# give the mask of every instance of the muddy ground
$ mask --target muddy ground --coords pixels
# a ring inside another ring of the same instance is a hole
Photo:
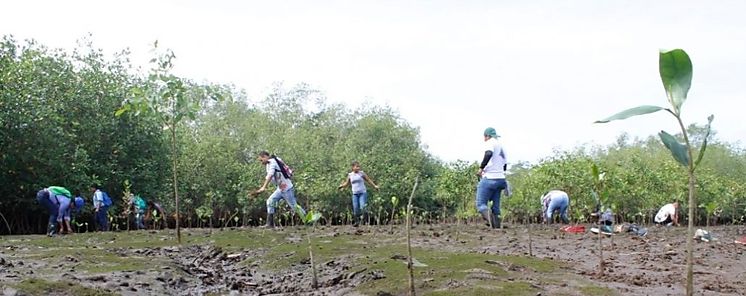
[[[183,231],[183,243],[176,245],[173,231],[142,231],[78,234],[49,238],[42,236],[6,236],[0,238],[0,290],[6,295],[292,295],[404,295],[407,285],[405,228],[397,225],[392,232],[390,226],[293,227],[266,230],[257,228],[222,229],[191,229]],[[420,295],[680,295],[684,292],[685,266],[685,228],[652,228],[646,237],[620,234],[602,239],[605,270],[599,275],[598,236],[591,234],[566,234],[551,226],[517,226],[502,230],[489,230],[483,225],[418,225],[412,231],[413,254],[416,260],[415,285]],[[698,295],[746,295],[746,246],[732,243],[736,238],[746,235],[746,226],[709,227],[717,241],[695,243],[695,284]],[[319,288],[313,289],[307,238],[311,234]]]

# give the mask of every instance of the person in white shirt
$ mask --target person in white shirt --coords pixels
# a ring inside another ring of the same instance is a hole
[[[669,226],[673,225],[675,226],[679,226],[678,220],[679,206],[679,202],[673,202],[675,203],[665,205],[659,210],[654,219],[655,223],[659,225],[664,225]]]
[[[477,209],[485,220],[494,228],[501,228],[500,203],[501,192],[507,188],[505,173],[507,166],[505,152],[502,146],[498,141],[498,136],[494,128],[488,127],[484,132],[484,156],[477,174],[481,178],[477,186],[476,201]],[[488,206],[489,201],[492,201],[491,216]]]
[[[271,182],[277,186],[276,190],[269,197],[266,202],[267,210],[267,219],[265,227],[274,228],[274,215],[277,205],[281,199],[284,199],[291,208],[293,213],[298,212],[299,215],[306,216],[305,210],[296,203],[296,198],[293,184],[288,173],[282,164],[282,160],[273,155],[271,155],[266,151],[262,151],[259,155],[258,160],[265,166],[266,174],[263,185],[257,190],[250,195],[256,195],[266,191],[266,187]]]
[[[376,189],[379,190],[379,186],[372,181],[367,174],[362,171],[359,162],[353,160],[351,171],[345,180],[338,186],[338,190],[350,185],[352,190],[353,220],[353,226],[357,227],[360,222],[361,216],[366,216],[361,220],[368,221],[365,209],[367,205],[367,189],[364,182],[367,182]]]

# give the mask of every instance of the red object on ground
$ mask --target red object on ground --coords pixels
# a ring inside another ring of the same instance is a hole
[[[561,228],[560,230],[564,232],[573,233],[585,233],[586,229],[585,230],[585,226],[580,225],[576,225],[574,226],[566,226]]]
[[[746,236],[744,237],[743,237],[735,241],[735,243],[740,244],[746,245]]]

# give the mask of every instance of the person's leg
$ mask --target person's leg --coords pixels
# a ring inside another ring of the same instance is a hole
[[[303,216],[307,215],[306,214],[305,210],[298,204],[297,203],[294,191],[294,188],[290,188],[283,192],[282,195],[285,200],[291,208],[295,214]]]
[[[360,194],[358,193],[353,193],[352,196],[353,217],[356,224],[356,222],[360,212],[360,204],[359,202],[360,198]]]
[[[485,220],[489,223],[490,219],[488,211],[488,203],[490,195],[489,192],[489,179],[481,178],[477,186],[476,199],[476,206],[477,210]]]
[[[502,224],[501,215],[501,193],[507,186],[505,179],[495,179],[491,187],[491,192],[492,208],[492,216],[493,220],[492,224],[493,228],[501,228]]]
[[[269,227],[274,227],[274,216],[276,208],[278,203],[282,198],[282,193],[279,188],[273,192],[267,200],[266,202],[267,210],[267,217],[266,226]]]
[[[103,231],[109,231],[110,229],[108,213],[109,208],[108,206],[105,206],[101,207],[101,208],[103,224]]]
[[[362,224],[366,224],[368,222],[366,209],[367,207],[367,192],[363,192],[359,198],[359,208],[360,214],[362,217]]]

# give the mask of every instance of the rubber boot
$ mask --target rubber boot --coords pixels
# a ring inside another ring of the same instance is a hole
[[[482,217],[484,221],[485,219],[486,224],[488,227],[493,225],[495,224],[490,222],[493,222],[490,217],[488,211],[484,211],[480,212],[480,213]]]
[[[501,228],[501,219],[498,215],[494,214],[492,216],[492,228],[499,229]]]
[[[56,229],[56,225],[54,223],[50,223],[48,226],[47,232],[47,236],[51,237],[55,235]]]
[[[360,217],[356,215],[354,215],[353,218],[353,227],[358,227],[360,222],[358,221],[360,221]]]
[[[267,220],[265,225],[261,227],[266,228],[274,228],[274,214],[267,214]]]

